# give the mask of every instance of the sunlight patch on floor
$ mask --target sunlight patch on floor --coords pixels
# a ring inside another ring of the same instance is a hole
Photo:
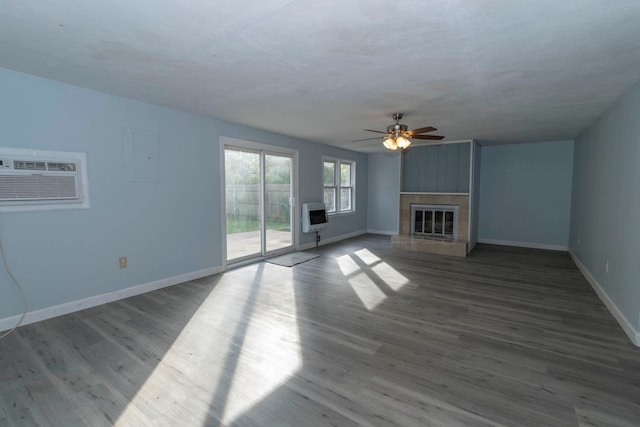
[[[367,249],[362,249],[355,252],[355,255],[372,269],[380,279],[382,279],[389,287],[395,291],[398,291],[404,287],[410,281],[396,270]]]
[[[354,252],[353,255],[347,254],[336,258],[339,269],[346,278],[363,304],[368,310],[372,310],[388,297],[376,282],[378,278],[394,292],[399,291],[410,282],[410,280],[384,261],[367,249],[361,249]],[[366,264],[366,267],[359,265],[360,262]],[[377,277],[374,281],[374,273]]]
[[[395,291],[401,290],[405,285],[409,283],[409,279],[404,276],[388,264],[384,262],[382,262],[372,267],[372,269],[389,287]]]
[[[173,422],[199,425],[206,422],[210,395],[214,390],[221,375],[225,351],[231,345],[232,335],[216,333],[221,329],[232,330],[239,320],[241,314],[229,308],[235,305],[230,302],[241,298],[246,300],[248,296],[248,288],[238,289],[238,293],[234,294],[229,289],[231,282],[224,276],[194,314],[138,391],[118,420],[117,425],[132,425],[133,415],[137,412],[146,412],[147,402],[162,401],[164,408],[162,415],[169,423]],[[215,369],[201,369],[205,364],[219,367]],[[192,392],[184,394],[185,385],[191,381],[195,382],[185,387]],[[180,405],[185,399],[189,399],[189,405]],[[189,407],[189,413],[184,413],[182,407]],[[153,419],[155,414],[147,414],[147,419]],[[205,377],[201,372],[208,372]]]
[[[369,266],[378,262],[382,260],[381,259],[367,249],[362,249],[355,252],[355,255],[362,260],[365,264],[369,265]]]
[[[291,270],[286,274],[279,268],[276,279],[282,283],[282,291],[275,295],[261,295],[262,263],[226,272],[185,326],[118,419],[116,425],[137,425],[142,415],[146,420],[155,419],[173,425],[207,425],[217,422],[228,423],[271,393],[289,379],[301,366],[300,338],[295,316],[280,316],[262,299],[279,298],[278,304],[296,305]],[[148,408],[157,407],[161,401],[163,413],[153,412]],[[255,276],[255,286],[237,285],[246,282]],[[285,311],[296,313],[294,308]]]
[[[338,266],[340,270],[344,276],[348,276],[362,269],[360,267],[349,255],[344,255],[337,258],[336,259]]]
[[[264,304],[260,301],[254,311],[257,315],[251,316],[246,332],[244,344],[241,349],[229,393],[229,398],[225,407],[222,422],[228,424],[260,402],[285,383],[302,367],[302,357],[299,331],[296,317],[288,313],[296,313],[292,273],[292,269],[283,269],[277,266],[268,268],[273,271],[273,277],[267,277],[266,280],[275,280],[280,284],[282,291],[269,297],[279,299],[278,305],[293,307],[283,312],[273,311],[266,297]]]
[[[373,280],[364,273],[360,273],[349,279],[348,280],[350,284],[365,307],[370,311],[376,308],[381,302],[385,300],[386,296]]]

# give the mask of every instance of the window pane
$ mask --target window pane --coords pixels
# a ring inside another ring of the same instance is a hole
[[[351,164],[341,164],[340,169],[341,167],[341,186],[351,186]]]
[[[327,212],[335,212],[336,208],[335,205],[335,201],[336,189],[334,188],[324,188],[324,203],[327,210]]]
[[[324,162],[324,185],[327,186],[334,186],[335,184],[335,166],[336,166],[334,162]]]
[[[352,209],[352,189],[350,188],[341,188],[340,210],[341,211],[348,211]]]

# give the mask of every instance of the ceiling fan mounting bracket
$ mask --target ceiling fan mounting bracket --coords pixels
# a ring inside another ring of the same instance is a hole
[[[400,119],[402,119],[403,115],[402,113],[394,113],[392,116],[396,123],[391,125],[387,127],[387,133],[390,134],[395,134],[395,138],[407,131],[408,129],[407,125],[401,124],[399,122]]]
[[[409,129],[408,128],[406,125],[397,123],[387,127],[387,133],[405,132]]]

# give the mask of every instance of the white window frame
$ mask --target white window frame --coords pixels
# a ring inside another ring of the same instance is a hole
[[[327,215],[338,215],[351,214],[356,211],[356,162],[357,161],[323,156],[322,169],[323,173],[322,177],[323,185],[323,201],[324,199],[324,191],[329,188],[334,189],[335,198],[334,202],[335,210],[331,211],[327,208]],[[334,174],[334,185],[330,186],[324,184],[324,163],[335,163]],[[341,201],[341,189],[351,188],[351,207],[347,210],[342,210],[340,205]],[[351,186],[345,186],[341,185],[341,165],[346,164],[350,165],[351,171]]]

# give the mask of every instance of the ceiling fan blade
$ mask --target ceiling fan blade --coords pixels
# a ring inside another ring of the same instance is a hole
[[[387,134],[387,132],[378,131],[376,130],[364,129],[364,131],[372,132],[376,133]]]
[[[410,135],[414,135],[422,133],[431,132],[436,130],[438,129],[430,126],[427,127],[419,128],[407,131]]]
[[[372,137],[374,138],[369,138],[354,140],[350,142],[357,142],[371,140],[377,139],[381,139],[381,137]]]
[[[409,137],[412,139],[416,139],[431,140],[441,140],[445,138],[445,136],[433,135],[414,135]]]

